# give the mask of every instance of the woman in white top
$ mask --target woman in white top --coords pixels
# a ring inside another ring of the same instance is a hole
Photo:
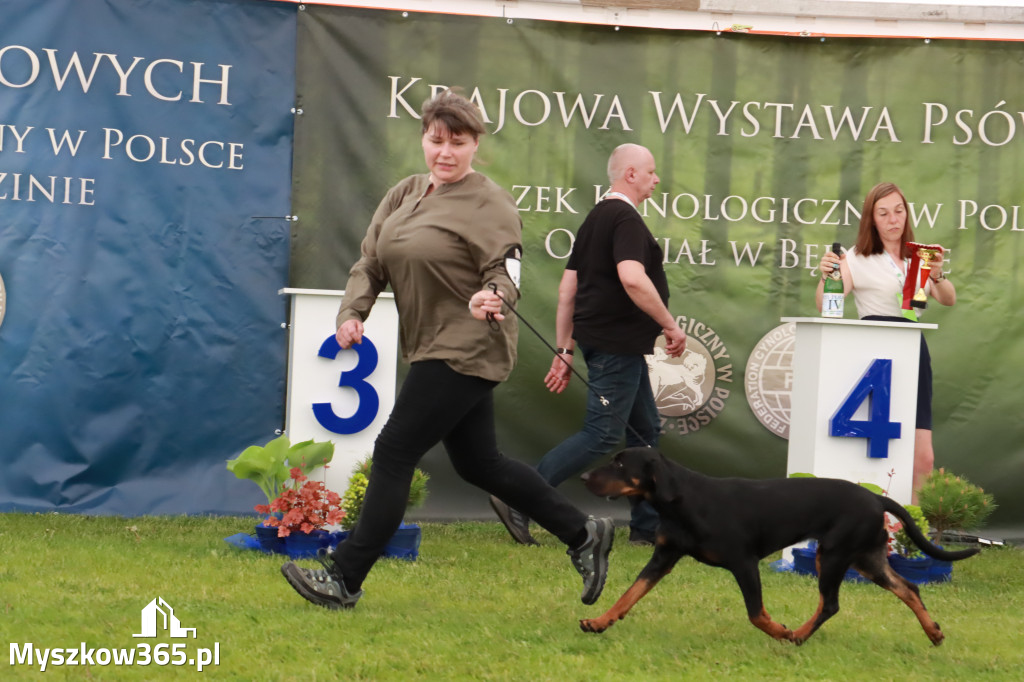
[[[902,298],[908,263],[911,253],[907,243],[915,240],[905,198],[897,186],[891,183],[880,183],[871,189],[865,198],[856,245],[844,255],[828,252],[822,257],[819,267],[822,277],[817,286],[816,301],[819,311],[822,303],[824,277],[839,266],[844,284],[844,295],[852,291],[860,319],[911,321],[904,314]],[[917,489],[933,468],[934,460],[931,405],[932,389],[932,373],[928,349],[922,334],[918,390],[918,398],[913,480],[914,502]],[[956,289],[942,270],[942,254],[932,264],[925,292],[942,305],[951,306],[956,303]]]

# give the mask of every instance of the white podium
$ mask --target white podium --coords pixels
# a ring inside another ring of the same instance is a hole
[[[343,295],[342,291],[287,288],[278,292],[291,297],[285,431],[292,443],[313,439],[319,442],[329,440],[335,443],[335,453],[323,479],[328,488],[342,495],[347,488],[349,478],[355,463],[372,453],[374,442],[391,411],[395,400],[398,354],[398,316],[393,294],[381,294],[364,324],[364,342],[342,351],[335,340],[335,320]]]
[[[937,325],[929,324],[816,318],[782,318],[782,322],[794,322],[796,330],[793,360],[793,379],[787,474],[809,473],[819,477],[841,478],[857,483],[870,482],[888,491],[888,496],[901,504],[909,504],[911,500],[921,330],[937,329]]]

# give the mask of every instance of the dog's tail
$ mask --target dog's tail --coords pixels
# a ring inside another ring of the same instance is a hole
[[[933,558],[946,561],[954,561],[967,558],[978,553],[980,549],[976,547],[955,551],[947,551],[934,544],[921,532],[916,523],[904,507],[890,498],[886,497],[881,497],[885,511],[894,515],[902,521],[904,529],[916,545],[926,554]]]

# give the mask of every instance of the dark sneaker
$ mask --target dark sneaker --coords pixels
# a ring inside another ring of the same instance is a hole
[[[645,531],[630,527],[628,542],[632,545],[639,546],[652,546],[655,542],[655,536],[653,532]]]
[[[608,571],[608,558],[614,538],[614,527],[611,519],[607,518],[596,519],[590,516],[585,525],[588,536],[585,542],[578,548],[566,550],[574,566],[583,579],[584,589],[581,595],[581,601],[588,605],[595,603],[602,592]]]
[[[320,549],[317,558],[325,568],[315,570],[300,567],[293,562],[288,562],[281,566],[281,572],[292,587],[305,599],[315,604],[332,610],[353,608],[363,593],[361,589],[354,594],[348,593],[334,563],[325,550]]]
[[[490,498],[490,504],[514,540],[518,543],[526,545],[536,545],[540,544],[531,536],[529,529],[529,519],[521,513],[510,507],[498,498],[492,495]]]

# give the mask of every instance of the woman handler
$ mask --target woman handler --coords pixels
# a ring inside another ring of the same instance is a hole
[[[401,346],[410,368],[391,413],[375,443],[369,483],[357,525],[330,556],[320,555],[323,570],[305,569],[291,562],[282,565],[282,573],[299,595],[316,604],[332,609],[353,607],[362,595],[362,583],[402,520],[415,467],[430,447],[442,442],[457,473],[468,482],[522,510],[566,544],[573,564],[584,580],[583,603],[594,604],[603,588],[613,536],[612,520],[588,518],[545,481],[534,468],[503,456],[497,449],[492,391],[510,375],[516,360],[517,325],[514,318],[501,315],[502,300],[518,300],[518,256],[521,251],[521,222],[512,197],[489,178],[473,170],[472,163],[485,127],[478,108],[450,89],[425,102],[422,112],[422,147],[428,172],[407,177],[389,191],[375,213],[361,247],[361,257],[351,269],[337,321],[339,346],[346,349],[362,341],[363,325],[378,294],[390,283],[399,313]]]

